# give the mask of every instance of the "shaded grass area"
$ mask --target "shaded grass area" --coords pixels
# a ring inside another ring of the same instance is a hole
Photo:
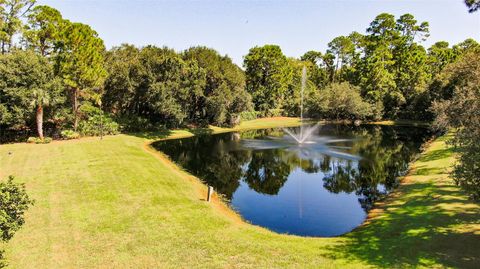
[[[414,164],[412,172],[405,179],[399,189],[372,213],[368,224],[345,236],[349,240],[342,248],[343,252],[342,258],[365,260],[378,267],[439,267],[480,268],[480,206],[467,198],[452,182],[447,173],[452,161],[453,150],[445,146],[445,136],[432,143],[425,154]]]
[[[181,130],[162,133],[109,136],[103,140],[93,139],[59,142],[46,145],[13,144],[0,146],[0,177],[12,174],[27,185],[27,190],[37,202],[27,213],[26,223],[7,246],[6,257],[12,268],[138,268],[268,268],[291,267],[295,268],[434,267],[450,267],[474,268],[479,263],[480,235],[480,207],[466,198],[444,171],[453,163],[452,152],[435,153],[446,148],[443,138],[433,142],[423,156],[414,164],[416,168],[397,191],[373,212],[367,224],[344,236],[335,238],[306,238],[278,234],[239,221],[213,204],[202,201],[205,186],[164,158],[153,155],[143,147],[152,139],[191,136],[192,132]],[[247,129],[299,124],[297,119],[277,118],[248,122],[237,128]],[[210,132],[220,132],[228,130],[217,128]]]

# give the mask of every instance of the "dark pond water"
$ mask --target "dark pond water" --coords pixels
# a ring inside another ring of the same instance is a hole
[[[407,171],[409,162],[420,152],[421,145],[431,136],[426,129],[412,127],[390,126],[372,126],[321,125],[305,143],[299,145],[281,129],[270,129],[212,135],[207,135],[175,140],[161,141],[154,143],[154,147],[168,155],[175,162],[213,187],[229,201],[232,207],[240,213],[245,220],[277,232],[307,236],[336,236],[350,231],[361,224],[375,201],[382,198],[398,185],[397,178]],[[299,132],[298,128],[292,128],[291,132]]]

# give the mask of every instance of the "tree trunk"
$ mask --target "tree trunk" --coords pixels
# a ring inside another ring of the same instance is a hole
[[[36,116],[37,130],[39,138],[42,140],[44,139],[43,130],[43,108],[41,104],[39,104],[37,108]]]
[[[74,129],[76,133],[78,126],[78,89],[73,89],[73,95],[72,93],[73,99],[73,105],[74,123]]]
[[[333,84],[335,82],[335,78],[337,74],[339,63],[340,55],[337,55],[335,70],[333,75],[332,80]]]

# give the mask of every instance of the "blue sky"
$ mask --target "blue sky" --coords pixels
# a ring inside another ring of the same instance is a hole
[[[124,43],[130,43],[139,46],[151,44],[170,47],[180,51],[194,45],[203,45],[214,48],[222,54],[228,54],[238,64],[242,65],[243,57],[252,46],[268,44],[279,44],[287,56],[298,57],[308,50],[325,51],[328,42],[337,36],[356,31],[363,33],[375,16],[384,11],[398,16],[405,13],[411,13],[420,21],[429,21],[431,37],[423,44],[428,46],[437,41],[444,40],[452,44],[460,42],[469,37],[480,40],[480,12],[469,14],[462,0],[358,0],[278,1],[269,0],[257,1],[222,1],[218,0],[196,1],[110,0],[39,0],[39,4],[47,4],[61,11],[65,18],[91,25],[104,40],[107,48]]]

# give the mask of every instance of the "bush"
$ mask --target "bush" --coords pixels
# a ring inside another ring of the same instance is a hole
[[[80,136],[80,134],[72,130],[63,130],[61,133],[61,137],[64,139],[68,140],[73,139],[78,139]]]
[[[42,144],[47,144],[51,142],[52,142],[52,138],[48,137],[44,137],[44,139],[43,140],[38,137],[30,137],[27,139],[27,143]]]
[[[267,117],[276,117],[283,116],[284,110],[282,109],[269,109],[266,114]]]
[[[466,138],[466,136],[461,134],[456,134],[457,138],[462,138],[462,141],[458,140],[454,142],[458,153],[457,159],[458,161],[454,167],[452,174],[455,183],[464,189],[473,199],[478,200],[480,199],[480,147],[478,144],[479,134],[477,133],[473,139],[473,134],[471,138]]]
[[[4,181],[0,182],[0,225],[1,239],[5,242],[11,239],[16,231],[24,224],[24,214],[25,212],[33,202],[26,193],[24,184],[13,183],[14,177],[10,176],[6,182]]]
[[[260,113],[256,111],[245,111],[240,113],[240,117],[241,121],[247,121],[257,119]]]
[[[334,83],[328,86],[324,89],[316,92],[309,98],[306,99],[306,106],[307,114],[312,117],[318,118],[340,120],[349,120],[364,119],[372,117],[373,112],[375,109],[372,105],[362,99],[359,88],[348,83],[347,81],[343,83]]]
[[[96,107],[89,102],[85,102],[80,108],[80,114],[82,115],[83,119],[80,121],[78,129],[79,133],[83,136],[97,136],[104,135],[119,134],[119,125],[112,119],[108,113],[104,113],[100,108]]]
[[[8,242],[24,223],[24,214],[31,204],[32,206],[34,201],[30,199],[26,192],[24,184],[20,184],[14,183],[14,177],[10,176],[6,182],[4,181],[0,182],[0,224],[1,242]],[[0,249],[0,268],[8,266],[4,259],[4,251]]]
[[[103,115],[95,115],[90,117],[86,120],[80,122],[79,127],[79,131],[81,135],[86,136],[93,136],[108,135],[119,134],[119,125],[112,118],[107,115],[101,116]]]
[[[433,102],[433,110],[436,115],[435,126],[439,129],[447,129],[451,128],[455,130],[453,139],[449,142],[455,146],[457,159],[458,161],[451,173],[457,185],[461,186],[473,199],[480,199],[480,114],[480,52],[476,52],[467,55],[456,63],[449,65],[442,73],[447,88],[453,88],[452,95],[449,99]]]

